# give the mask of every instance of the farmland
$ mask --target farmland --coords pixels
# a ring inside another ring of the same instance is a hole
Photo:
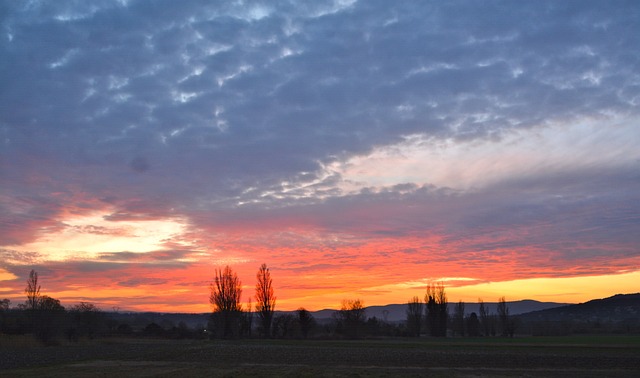
[[[130,339],[106,339],[44,347],[21,339],[0,338],[0,375],[16,377],[43,376],[63,377],[98,376],[264,376],[422,376],[461,376],[638,376],[640,369],[640,336],[599,336],[552,337],[532,337],[509,339],[440,339],[316,340],[239,340],[229,341]]]

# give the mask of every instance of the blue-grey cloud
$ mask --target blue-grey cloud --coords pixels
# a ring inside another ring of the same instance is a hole
[[[127,280],[118,282],[118,286],[131,287],[135,287],[143,285],[162,285],[166,284],[168,280],[164,279],[152,278],[145,278],[142,277],[138,278],[134,278]]]
[[[500,140],[505,134],[568,121],[624,119],[633,123],[639,117],[640,78],[640,8],[633,2],[541,1],[521,3],[454,1],[450,2],[320,1],[305,5],[288,2],[244,2],[242,6],[230,3],[153,1],[55,2],[3,2],[0,36],[0,204],[3,214],[0,231],[2,245],[15,245],[35,239],[38,230],[64,227],[57,220],[66,205],[92,197],[84,209],[117,208],[106,220],[143,219],[182,214],[196,225],[262,222],[275,218],[298,219],[326,230],[346,230],[373,235],[404,235],[439,227],[450,227],[451,239],[460,238],[459,230],[472,234],[507,225],[563,224],[561,240],[590,237],[635,244],[638,171],[621,169],[614,172],[570,172],[565,179],[537,174],[529,183],[501,183],[478,193],[459,193],[452,189],[416,185],[347,195],[339,189],[340,175],[323,176],[326,164],[403,141],[407,136],[420,135],[431,140]],[[368,207],[370,202],[381,208],[379,215],[343,215],[341,209]],[[290,196],[283,182],[303,184],[316,198]]]

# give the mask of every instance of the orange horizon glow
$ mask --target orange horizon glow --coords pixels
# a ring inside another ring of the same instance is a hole
[[[30,243],[10,248],[26,251],[38,250],[31,264],[25,265],[22,279],[5,270],[0,270],[0,297],[11,299],[16,304],[22,302],[25,277],[33,265],[39,271],[43,293],[58,299],[66,306],[83,301],[91,302],[106,310],[117,308],[122,310],[209,313],[209,286],[215,269],[229,264],[244,284],[242,298],[245,303],[254,296],[255,275],[261,263],[266,263],[272,272],[278,310],[338,308],[343,299],[361,299],[366,306],[405,303],[415,295],[422,299],[427,284],[436,281],[444,282],[450,302],[475,302],[480,298],[490,303],[503,296],[512,301],[525,299],[569,303],[577,303],[621,293],[635,292],[640,281],[640,270],[627,268],[638,265],[638,258],[618,259],[617,266],[609,264],[605,255],[597,267],[586,267],[567,261],[564,267],[554,261],[556,252],[545,245],[514,248],[498,247],[511,240],[530,237],[531,233],[546,232],[546,228],[516,227],[480,235],[469,235],[464,239],[448,239],[437,229],[425,234],[390,237],[362,238],[349,233],[325,233],[297,220],[277,220],[259,232],[231,224],[217,234],[208,230],[192,231],[186,219],[157,217],[119,221],[108,220],[115,209],[107,207],[101,210],[83,214],[65,214],[65,228],[42,236]],[[382,206],[357,209],[365,218],[371,211],[384,213],[391,211]],[[494,245],[490,251],[475,248],[486,244]],[[625,246],[609,245],[610,249],[621,249]]]
[[[425,234],[390,237],[363,238],[349,233],[324,233],[303,222],[276,220],[258,233],[231,224],[217,234],[208,230],[192,231],[188,221],[179,217],[136,219],[115,222],[108,220],[114,209],[107,208],[84,214],[66,214],[65,228],[42,236],[30,243],[12,247],[20,253],[38,249],[39,254],[30,254],[32,262],[8,261],[24,266],[23,278],[0,268],[0,297],[11,299],[14,306],[24,300],[24,280],[32,266],[39,272],[43,294],[59,299],[65,307],[80,302],[91,302],[106,310],[206,313],[211,310],[208,302],[209,288],[215,269],[228,265],[237,272],[243,284],[243,300],[245,304],[254,296],[255,275],[261,263],[266,263],[272,273],[278,310],[294,310],[302,306],[312,311],[339,307],[343,299],[360,299],[368,306],[405,303],[415,295],[422,299],[427,283],[444,282],[450,302],[475,302],[480,298],[489,303],[503,296],[509,301],[528,299],[551,302],[578,303],[622,293],[638,292],[640,270],[628,268],[638,265],[638,258],[617,259],[616,265],[608,262],[605,255],[594,268],[567,261],[564,267],[557,262],[556,252],[545,245],[514,248],[498,247],[512,240],[526,237],[546,229],[512,227],[489,234],[469,235],[464,239],[448,239],[437,229]],[[387,213],[386,207],[360,209],[364,218],[370,211]],[[122,252],[105,252],[105,246],[113,246]],[[494,245],[490,251],[476,248],[483,245]],[[612,244],[606,247],[617,250],[625,247]]]
[[[333,288],[324,288],[322,284],[315,288],[299,289],[295,287],[298,277],[290,275],[279,275],[278,269],[271,268],[277,299],[276,310],[291,311],[303,307],[311,311],[339,308],[343,299],[361,299],[366,306],[376,306],[405,303],[414,296],[424,298],[426,283],[434,281],[444,283],[449,303],[461,302],[474,303],[481,299],[486,302],[495,302],[503,296],[509,301],[529,299],[543,302],[580,303],[619,294],[628,294],[637,292],[636,282],[640,282],[640,271],[629,272],[612,275],[550,278],[531,278],[508,281],[479,283],[471,279],[466,280],[472,284],[463,284],[464,280],[442,277],[431,280],[421,280],[347,289],[347,285],[340,289],[334,288],[341,285],[338,280]],[[209,291],[208,282],[201,282],[202,285],[179,289],[174,286],[141,285],[133,288],[123,288],[88,285],[81,287],[70,287],[65,290],[56,290],[56,285],[51,285],[46,276],[40,275],[42,294],[59,299],[65,307],[82,302],[94,303],[103,310],[196,313],[206,313],[212,311],[208,302]],[[250,300],[254,303],[254,284],[243,270],[239,273],[243,286],[243,307]],[[11,299],[13,307],[25,300],[24,295],[16,295],[15,291],[3,285],[6,281],[0,283],[0,297]]]

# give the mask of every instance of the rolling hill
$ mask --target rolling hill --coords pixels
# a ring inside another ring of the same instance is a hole
[[[564,321],[568,320],[580,322],[621,322],[629,320],[634,320],[639,321],[640,317],[640,293],[633,294],[619,294],[603,299],[596,299],[580,304],[569,305],[535,311],[520,315],[521,320],[526,321]]]
[[[608,298],[596,299],[580,304],[572,304],[526,300],[507,302],[510,314],[518,317],[521,332],[541,333],[535,329],[541,327],[557,333],[578,331],[602,326],[603,331],[619,330],[623,333],[625,329],[640,330],[640,293],[633,294],[619,294]],[[190,327],[205,327],[210,314],[134,313],[112,314],[115,319],[141,327],[152,321],[161,324],[176,324],[183,322]],[[372,306],[366,307],[366,316],[394,323],[403,322],[406,318],[407,304],[392,304],[383,306]],[[333,308],[310,312],[319,323],[328,323],[336,312]],[[479,313],[479,303],[465,303],[465,314]],[[484,302],[492,314],[496,313],[497,302]],[[288,314],[295,315],[295,311],[276,311],[276,314]],[[453,315],[455,303],[449,303],[449,313]]]
[[[372,306],[366,307],[366,317],[374,317],[391,322],[405,321],[406,317],[407,304],[390,304],[382,306]],[[516,315],[536,311],[559,307],[568,305],[566,303],[546,302],[541,302],[533,300],[522,300],[520,301],[506,302],[511,314]],[[336,311],[332,309],[326,309],[318,311],[312,312],[313,316],[318,319],[324,319],[331,318]],[[465,312],[467,315],[473,312],[479,313],[479,303],[465,303]],[[485,306],[487,306],[490,312],[495,313],[498,302],[484,302]],[[449,313],[452,314],[454,309],[455,303],[449,303]]]

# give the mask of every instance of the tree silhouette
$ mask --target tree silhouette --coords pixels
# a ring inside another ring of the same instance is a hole
[[[463,301],[459,301],[454,308],[454,313],[452,321],[452,326],[454,334],[458,334],[461,336],[465,335],[464,329],[464,325],[465,315],[464,317],[465,307]]]
[[[406,312],[407,320],[408,335],[410,336],[419,337],[421,332],[421,328],[423,320],[423,304],[417,296],[414,296],[407,304],[407,308]]]
[[[280,314],[275,316],[273,320],[273,336],[277,338],[289,338],[293,337],[296,324],[296,318],[291,314]]]
[[[143,330],[143,335],[153,337],[161,337],[165,336],[166,332],[164,328],[158,324],[154,322],[147,324]]]
[[[492,320],[489,308],[484,304],[483,299],[479,299],[479,317],[480,327],[482,332],[484,336],[490,336],[492,331]]]
[[[427,292],[425,295],[425,300],[427,308],[427,322],[429,330],[431,336],[442,337],[446,336],[448,316],[448,304],[446,294],[442,282],[437,284],[429,284],[427,287]]]
[[[38,282],[38,273],[32,269],[29,274],[29,278],[27,281],[27,285],[25,289],[25,292],[27,296],[26,308],[32,310],[36,310],[39,305],[40,291],[41,287]]]
[[[240,317],[242,309],[240,303],[242,290],[240,281],[236,273],[227,265],[224,270],[216,269],[214,280],[210,285],[210,296],[209,300],[213,310],[212,315],[213,330],[216,336],[220,336],[226,338],[237,337],[239,334],[239,329]]]
[[[85,336],[91,339],[95,338],[103,327],[105,323],[105,315],[98,307],[91,303],[81,302],[77,305],[73,306],[69,309],[69,313],[72,323],[67,332],[70,339],[75,341],[79,337]]]
[[[263,337],[269,337],[276,300],[274,293],[270,271],[266,264],[263,263],[257,272],[256,295],[255,293],[256,301],[256,309],[260,324],[260,332]]]
[[[305,309],[301,307],[296,311],[298,323],[299,323],[301,333],[303,338],[307,338],[310,331],[315,325],[315,321],[314,317],[310,313],[310,312]]]
[[[510,316],[508,307],[506,303],[505,297],[504,296],[499,299],[497,307],[497,311],[501,329],[501,333],[503,337],[513,337],[515,330],[515,323],[514,319]]]
[[[252,336],[253,320],[253,306],[250,297],[247,302],[245,311],[242,312],[241,321],[241,336],[245,336],[250,338]]]
[[[467,330],[467,334],[471,337],[475,337],[479,336],[480,332],[480,323],[477,314],[473,311],[466,320]]]
[[[5,299],[0,300],[0,335],[4,332],[6,327],[5,323],[5,319],[9,310],[10,306],[10,300],[5,298]]]
[[[359,298],[355,300],[343,300],[341,306],[340,310],[336,312],[336,317],[338,321],[337,328],[350,338],[358,338],[361,332],[360,331],[364,324],[366,315],[365,309],[363,303]]]
[[[61,333],[65,317],[65,308],[61,305],[59,300],[42,294],[39,298],[36,310],[32,311],[33,319],[33,331],[36,338],[45,343],[51,343],[55,341],[57,336]]]
[[[41,286],[38,282],[39,277],[37,272],[33,268],[30,272],[25,289],[25,293],[27,297],[24,308],[26,311],[28,326],[32,332],[38,332],[36,328],[41,320],[41,314],[37,313],[41,304],[41,296],[40,294]]]

